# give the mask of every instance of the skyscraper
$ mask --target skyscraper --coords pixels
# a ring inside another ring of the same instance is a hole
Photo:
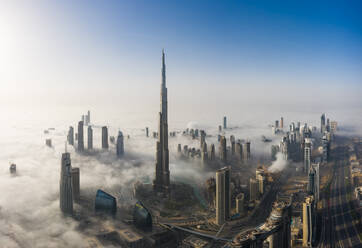
[[[240,161],[241,160],[243,159],[243,151],[241,143],[238,141],[236,144],[236,149],[235,147],[236,151],[236,155]]]
[[[225,115],[223,118],[223,128],[226,129],[227,127],[227,118]]]
[[[201,149],[201,158],[203,162],[206,162],[208,158],[207,145],[207,143],[205,142],[203,142],[203,145]]]
[[[211,144],[210,153],[210,159],[211,161],[215,160],[215,145],[213,144]]]
[[[109,148],[108,141],[108,130],[106,126],[103,126],[102,129],[102,147],[103,149],[107,149]]]
[[[312,247],[312,243],[315,238],[314,236],[315,234],[314,230],[315,228],[315,223],[314,204],[314,200],[313,196],[307,196],[303,205],[303,247]]]
[[[85,125],[89,125],[90,123],[90,113],[89,109],[87,113],[86,120],[87,124]]]
[[[241,194],[237,195],[236,200],[236,213],[243,214],[244,210],[244,195],[243,193],[239,193]]]
[[[227,160],[227,155],[226,144],[226,140],[225,136],[221,136],[219,146],[219,157],[221,161],[225,163]]]
[[[284,126],[284,122],[283,117],[281,117],[280,122],[280,127],[282,130]]]
[[[219,169],[216,173],[216,223],[217,225],[221,225],[230,217],[231,199],[230,181],[231,175],[231,171],[230,167],[225,167],[221,169]]]
[[[68,144],[70,145],[74,145],[74,129],[71,125],[69,128],[68,135],[67,140],[68,138]]]
[[[124,155],[124,144],[123,133],[120,131],[119,131],[117,139],[117,143],[116,147],[117,153],[117,157],[120,158]]]
[[[83,121],[79,121],[78,124],[78,151],[82,152],[83,150],[84,152],[84,140],[83,127],[83,123],[84,125]]]
[[[255,178],[250,178],[250,195],[249,193],[250,199],[248,200],[253,201],[254,201],[258,199],[258,183]]]
[[[314,195],[315,185],[315,171],[313,167],[311,167],[308,174],[308,182],[307,189],[308,193]]]
[[[244,143],[244,149],[243,147],[244,156],[243,156],[245,161],[246,161],[250,160],[251,156],[250,141],[246,141],[248,142]]]
[[[161,94],[161,108],[159,114],[159,125],[158,140],[156,144],[156,166],[154,185],[154,190],[161,192],[168,195],[170,190],[170,182],[169,161],[168,138],[168,131],[167,100],[166,75],[165,56],[164,51],[162,51],[162,71]]]
[[[72,215],[73,211],[73,199],[72,178],[72,171],[70,155],[69,153],[63,153],[62,156],[61,161],[61,165],[60,186],[60,208],[63,213]]]
[[[329,155],[330,145],[326,135],[325,134],[322,138],[322,143],[323,153],[322,158],[323,162],[328,162],[329,158]]]
[[[72,180],[72,184],[73,200],[76,202],[78,202],[80,198],[80,172],[79,168],[72,168],[71,173]]]
[[[306,138],[305,140],[304,155],[304,171],[309,174],[311,162],[311,140],[310,138]]]
[[[88,126],[88,149],[93,149],[93,131],[91,126]]]
[[[321,117],[321,127],[320,132],[323,134],[326,129],[325,128],[326,122],[325,124],[326,118],[324,112]]]

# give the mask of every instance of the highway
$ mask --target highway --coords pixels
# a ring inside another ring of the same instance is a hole
[[[349,202],[347,198],[347,191],[344,179],[350,175],[345,173],[345,168],[349,168],[344,161],[337,161],[334,168],[334,173],[330,187],[330,199],[323,199],[325,207],[322,216],[322,231],[321,240],[318,247],[343,247],[362,248],[362,243],[359,238],[356,226],[354,225]]]

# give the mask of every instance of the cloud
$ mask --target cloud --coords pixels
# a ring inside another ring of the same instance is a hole
[[[288,164],[288,161],[284,159],[284,158],[283,154],[279,152],[279,153],[276,154],[276,159],[268,169],[271,172],[276,172],[284,170]]]

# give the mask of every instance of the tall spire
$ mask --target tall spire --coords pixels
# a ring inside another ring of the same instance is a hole
[[[162,49],[162,87],[166,87],[166,71],[165,60],[165,56],[164,49]]]
[[[159,192],[161,192],[168,196],[169,192],[170,181],[169,176],[169,156],[168,143],[167,104],[166,74],[165,57],[164,50],[162,50],[162,80],[161,87],[160,104],[161,106],[159,114],[159,127],[158,140],[156,144],[156,174],[154,182],[154,189]]]

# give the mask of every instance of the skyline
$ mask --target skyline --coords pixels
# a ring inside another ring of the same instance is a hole
[[[362,247],[361,205],[362,201],[362,94],[361,71],[362,59],[361,2],[259,1],[170,0],[46,1],[0,0],[0,129],[3,133],[0,143],[0,191],[4,193],[0,200],[0,246],[13,247],[197,247],[335,247]]]

